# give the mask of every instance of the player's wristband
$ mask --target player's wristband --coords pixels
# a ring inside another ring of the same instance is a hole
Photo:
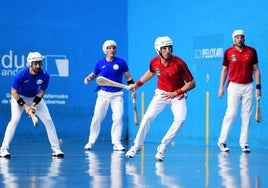
[[[17,101],[17,103],[21,106],[23,106],[25,103],[25,101],[21,98],[20,97]]]
[[[137,87],[139,87],[143,85],[145,83],[142,83],[139,79],[136,83]]]
[[[256,87],[256,89],[261,89],[261,84],[257,84]]]
[[[37,96],[35,96],[35,99],[34,97],[33,102],[35,102],[36,106],[41,100],[41,98]]]
[[[177,89],[176,92],[178,96],[184,93],[181,89]]]
[[[128,81],[127,82],[128,85],[133,84],[134,84],[134,80],[132,79]]]

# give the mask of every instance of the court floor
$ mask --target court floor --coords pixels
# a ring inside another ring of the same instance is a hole
[[[65,158],[56,158],[51,156],[51,152],[48,143],[33,143],[29,142],[21,143],[13,143],[10,149],[11,159],[0,158],[0,187],[8,187],[12,188],[23,187],[36,188],[43,187],[47,188],[54,187],[77,187],[81,188],[85,187],[108,188],[134,187],[145,188],[150,187],[154,188],[158,187],[179,188],[200,188],[204,187],[215,188],[225,187],[230,188],[251,188],[268,187],[268,150],[254,150],[249,154],[242,153],[240,148],[234,148],[230,147],[230,153],[221,153],[216,146],[200,146],[174,145],[168,147],[165,158],[163,162],[157,162],[154,157],[156,150],[157,144],[151,143],[146,143],[143,148],[140,154],[131,159],[125,158],[125,152],[113,151],[112,146],[109,142],[100,142],[96,144],[92,151],[86,151],[83,149],[85,142],[73,141],[63,143],[62,148],[65,154]]]

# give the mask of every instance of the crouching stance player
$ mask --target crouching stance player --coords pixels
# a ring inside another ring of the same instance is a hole
[[[23,112],[25,110],[27,114],[32,113],[37,115],[44,124],[45,126],[49,141],[51,145],[52,153],[53,156],[63,157],[64,155],[60,148],[58,139],[54,124],[53,122],[46,104],[42,99],[48,86],[49,82],[49,74],[41,68],[43,59],[42,55],[38,52],[29,52],[27,59],[27,66],[20,70],[16,75],[13,81],[11,91],[12,98],[11,99],[11,119],[8,124],[6,130],[5,134],[0,151],[0,157],[10,157],[9,146],[14,136],[17,125],[18,125]]]

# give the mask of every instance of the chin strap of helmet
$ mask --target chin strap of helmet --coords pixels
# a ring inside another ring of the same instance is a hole
[[[159,54],[161,57],[162,58],[166,60],[168,59],[165,59],[162,54],[162,53],[159,52]]]

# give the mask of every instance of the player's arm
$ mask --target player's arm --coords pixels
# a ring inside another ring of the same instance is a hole
[[[11,89],[11,93],[13,97],[17,102],[21,97],[19,94],[16,89],[12,88]],[[23,103],[22,103],[19,105],[23,106]]]
[[[84,78],[84,84],[88,84],[89,81],[95,79],[96,78],[96,74],[92,72],[93,73],[91,73],[87,76]]]
[[[32,107],[27,104],[26,103],[17,91],[16,89],[12,88],[11,89],[11,94],[13,98],[17,101],[17,103],[25,109],[26,113],[29,113],[31,109],[32,110],[33,110]]]
[[[129,71],[128,71],[124,73],[125,78],[126,78],[128,86],[129,85],[133,85],[135,83]],[[134,99],[136,99],[135,89],[130,89],[132,92],[131,98]]]
[[[253,74],[256,85],[256,96],[261,96],[261,78],[260,71],[258,65],[259,64],[254,64],[253,67]]]
[[[124,73],[124,75],[127,81],[128,85],[133,84],[134,84],[134,81],[129,71],[128,71]]]
[[[228,72],[228,68],[227,66],[223,66],[220,77],[220,80],[218,93],[218,97],[222,97],[224,93],[224,83],[225,83]]]
[[[179,100],[185,97],[185,93],[192,89],[196,86],[196,83],[194,79],[191,79],[193,80],[187,82],[184,86],[172,92],[169,92],[163,93],[163,97],[166,98],[171,99],[177,96],[179,96]]]
[[[155,74],[156,73],[154,73],[149,70],[147,71],[146,71],[144,75],[132,86],[130,86],[136,89],[141,86],[147,81],[152,78]]]
[[[190,90],[194,88],[196,85],[196,83],[194,79],[188,82],[181,88],[180,88],[183,93],[185,93]]]
[[[45,93],[45,91],[41,89],[37,95],[35,97],[32,102],[31,106],[34,107],[41,101]]]

